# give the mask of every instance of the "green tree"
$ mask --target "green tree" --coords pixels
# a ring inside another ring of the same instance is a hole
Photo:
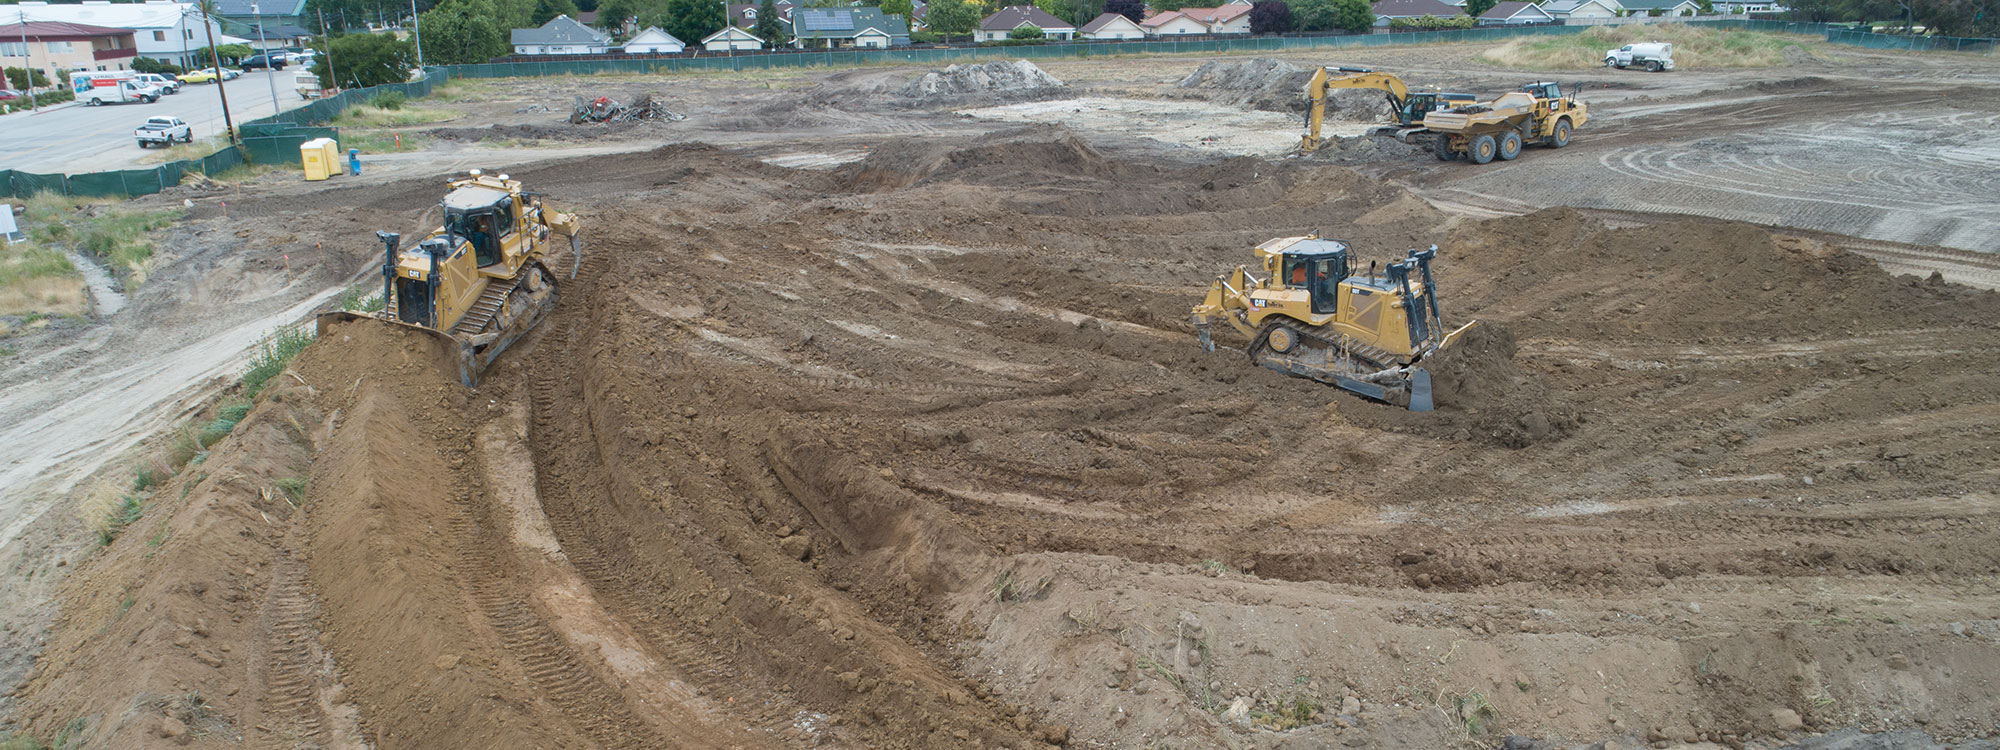
[[[45,72],[39,69],[28,69],[16,67],[6,67],[5,75],[12,88],[22,91],[29,91],[31,78],[33,87],[44,87],[49,85],[49,81]]]
[[[1077,27],[1083,26],[1102,12],[1103,0],[1035,0],[1036,7]]]
[[[414,64],[414,52],[411,45],[390,34],[351,34],[332,38],[324,55],[319,56],[312,71],[325,85],[338,85],[345,88],[359,88],[408,80],[410,70]],[[337,61],[337,70],[341,77],[336,83],[327,67],[330,61]]]
[[[427,64],[481,63],[508,53],[510,30],[499,25],[495,17],[497,12],[490,0],[446,0],[420,17]]]
[[[1338,28],[1358,33],[1367,31],[1377,20],[1370,3],[1365,0],[1334,0],[1332,4],[1333,12],[1331,28]]]
[[[658,25],[664,30],[681,40],[692,43],[722,29],[726,22],[725,14],[719,3],[714,0],[666,0],[664,17]]]
[[[1467,0],[1464,9],[1465,15],[1473,17],[1479,16],[1497,5],[1498,0]]]
[[[926,20],[933,30],[941,34],[954,35],[963,35],[970,34],[984,16],[983,7],[977,4],[958,0],[938,0],[928,6]]]
[[[783,46],[789,42],[788,24],[784,22],[773,0],[763,0],[759,5],[757,18],[752,33],[772,47]],[[905,7],[908,7],[908,0],[903,0]]]
[[[1106,0],[1101,12],[1115,13],[1124,16],[1135,23],[1143,20],[1146,9],[1145,0]]]
[[[1711,0],[1699,0],[1699,13],[1703,15],[1711,15],[1716,13],[1715,9]]]
[[[1253,5],[1250,14],[1251,30],[1253,34],[1282,33],[1292,31],[1295,24],[1289,5],[1281,0],[1261,0]]]
[[[884,0],[879,7],[885,14],[901,16],[907,21],[914,10],[914,3],[910,0]]]
[[[1195,5],[1196,0],[1150,0],[1150,3],[1153,8],[1161,11],[1177,11],[1186,7],[1200,7]]]
[[[536,0],[528,23],[529,27],[540,27],[556,17],[565,15],[574,19],[579,13],[578,7],[570,0]]]
[[[1045,32],[1036,26],[1024,25],[1011,29],[1007,35],[1009,39],[1022,40],[1037,40],[1045,38]]]

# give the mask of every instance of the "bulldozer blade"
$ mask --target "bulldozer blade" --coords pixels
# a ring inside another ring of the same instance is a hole
[[[463,385],[469,388],[476,386],[479,367],[475,362],[471,348],[448,334],[434,329],[402,322],[371,314],[343,311],[334,311],[319,314],[316,318],[316,332],[321,337],[328,336],[339,324],[364,320],[376,324],[394,326],[411,331],[419,332],[437,344],[439,356],[445,361],[441,365],[449,376],[453,376]]]

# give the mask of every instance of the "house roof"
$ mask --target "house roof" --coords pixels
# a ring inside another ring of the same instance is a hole
[[[55,4],[44,2],[23,2],[18,4],[0,5],[0,23],[18,23],[25,17],[30,17],[39,22],[65,22],[126,29],[160,29],[177,27],[184,13],[199,14],[191,3],[174,2]]]
[[[1378,0],[1371,5],[1375,16],[1392,18],[1429,16],[1446,17],[1462,15],[1462,9],[1436,0]]]
[[[684,45],[686,44],[669,33],[657,27],[648,27],[625,42],[625,46],[631,46],[637,44],[655,44],[670,43]]]
[[[1643,11],[1658,9],[1664,10],[1676,8],[1683,5],[1692,5],[1698,7],[1698,3],[1693,0],[1619,0],[1623,7],[1630,10]]]
[[[1513,18],[1524,13],[1545,18],[1552,17],[1541,8],[1531,3],[1518,0],[1505,0],[1498,3],[1492,8],[1477,17],[1488,20],[1504,20]]]
[[[1550,0],[1541,6],[1543,10],[1552,14],[1559,13],[1571,13],[1585,5],[1595,3],[1615,12],[1622,7],[1617,0]]]
[[[1166,11],[1149,15],[1139,24],[1144,28],[1158,28],[1180,18],[1199,23],[1193,19],[1188,19],[1177,11]]]
[[[295,16],[303,14],[306,0],[214,0],[213,13],[217,15],[230,16],[253,16],[257,15],[272,16],[284,15]],[[258,7],[253,10],[253,5]]]
[[[725,36],[732,40],[741,40],[756,41],[760,43],[766,41],[739,27],[731,25],[723,28],[701,39],[699,43],[704,45],[712,41]]]
[[[982,20],[979,27],[982,31],[1009,31],[1027,24],[1046,30],[1070,31],[1075,29],[1072,25],[1032,5],[1017,5],[1004,7]]]
[[[580,11],[575,20],[588,26],[596,27],[599,16],[599,11],[591,10],[593,11]]]
[[[754,25],[755,20],[754,16],[761,6],[761,3],[733,3],[727,6],[730,17],[737,25],[748,27]],[[778,19],[782,22],[790,19],[794,6],[789,2],[781,2],[774,4],[778,11]]]
[[[1180,14],[1207,25],[1213,25],[1231,20],[1250,11],[1251,6],[1245,5],[1224,5],[1219,7],[1205,8],[1183,8],[1179,10]]]
[[[24,37],[38,41],[78,41],[107,36],[130,36],[134,33],[131,29],[62,22],[29,22],[0,25],[0,41],[19,41]]]
[[[1122,14],[1112,13],[1104,13],[1086,24],[1079,30],[1083,33],[1094,33],[1102,30],[1121,21],[1138,29],[1138,25]]]
[[[893,37],[908,37],[908,28],[900,18],[884,14],[878,7],[855,7],[851,8],[801,8],[794,11],[789,19],[795,37],[802,39],[825,38],[852,38],[864,30],[872,28]]]
[[[513,29],[511,33],[511,44],[518,45],[608,45],[611,39],[607,34],[591,28],[565,15],[560,15],[538,28],[530,29]]]

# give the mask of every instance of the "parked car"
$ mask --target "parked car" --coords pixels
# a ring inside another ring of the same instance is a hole
[[[9,89],[0,88],[0,101],[7,101],[21,99],[25,99],[27,95],[22,92]]]
[[[168,116],[158,116],[150,118],[134,132],[138,144],[144,149],[156,143],[162,147],[169,146],[176,140],[185,143],[192,142],[191,128],[180,118]]]
[[[181,88],[181,83],[172,77],[160,74],[138,74],[138,79],[159,88],[166,94],[177,94]]]
[[[285,53],[279,52],[256,54],[242,60],[239,65],[243,70],[256,69],[283,69],[288,65]]]
[[[215,68],[204,68],[182,74],[178,77],[182,83],[205,83],[214,82],[219,78],[223,80],[233,80],[240,76],[240,72],[232,69],[223,68],[219,74]]]
[[[1629,67],[1642,67],[1653,72],[1674,69],[1671,43],[1634,43],[1617,49],[1607,50],[1604,59],[1604,65],[1623,69]]]

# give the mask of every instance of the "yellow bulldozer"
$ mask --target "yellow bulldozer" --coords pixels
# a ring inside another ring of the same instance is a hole
[[[1247,352],[1252,362],[1286,374],[1330,384],[1369,398],[1419,411],[1433,410],[1430,374],[1420,366],[1424,358],[1444,348],[1478,322],[1473,320],[1446,334],[1430,266],[1437,249],[1415,250],[1378,272],[1372,262],[1365,275],[1357,271],[1346,243],[1310,235],[1272,239],[1253,249],[1263,275],[1259,277],[1243,265],[1213,283],[1203,301],[1192,309],[1192,321],[1204,350],[1214,351],[1213,327],[1221,322],[1249,339]]]
[[[321,335],[335,322],[368,318],[413,328],[439,340],[456,356],[459,381],[469,387],[475,385],[480,372],[553,309],[558,279],[546,264],[555,237],[567,237],[571,258],[570,279],[581,262],[581,242],[577,217],[548,208],[540,194],[524,190],[519,181],[474,170],[468,178],[451,181],[443,203],[443,225],[405,249],[398,233],[376,232],[386,251],[382,270],[385,308],[381,313],[331,312],[320,315],[317,322]]]
[[[1473,94],[1442,92],[1435,89],[1413,92],[1401,78],[1393,74],[1377,72],[1368,68],[1340,66],[1319,68],[1308,81],[1305,90],[1308,101],[1304,133],[1297,151],[1301,155],[1314,153],[1324,142],[1321,132],[1330,91],[1337,89],[1378,89],[1385,92],[1391,112],[1392,123],[1374,129],[1373,134],[1393,135],[1398,131],[1423,128],[1426,114],[1434,111],[1473,103],[1477,99]]]

